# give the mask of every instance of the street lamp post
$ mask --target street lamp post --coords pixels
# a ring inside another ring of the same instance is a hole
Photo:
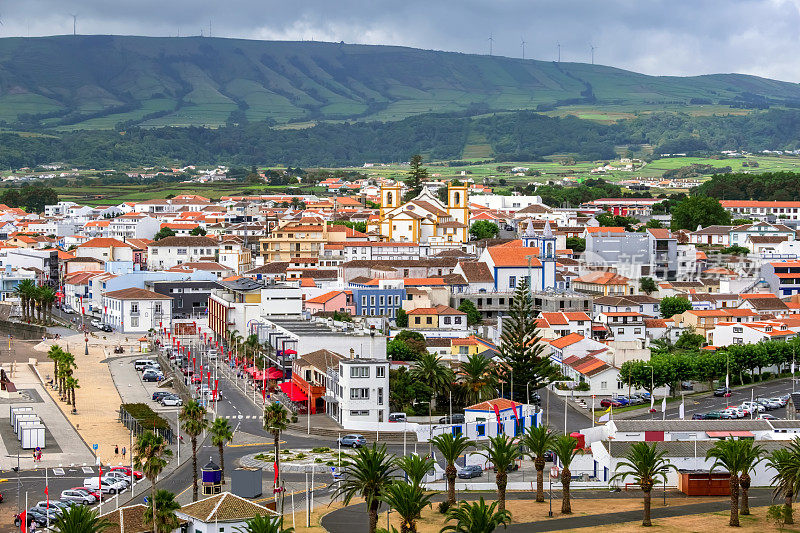
[[[550,468],[549,492],[549,511],[548,515],[551,519],[553,517],[552,504],[552,481],[554,477],[557,478],[559,474],[559,470],[558,466],[554,465]]]

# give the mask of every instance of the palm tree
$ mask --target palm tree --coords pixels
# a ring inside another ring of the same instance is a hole
[[[254,366],[255,364],[255,357],[261,345],[256,334],[253,334],[248,336],[244,342],[245,356],[249,355],[252,360]]]
[[[798,483],[800,483],[800,441],[796,437],[788,447],[774,450],[767,459],[768,466],[774,469],[776,472],[771,481],[774,486],[774,496],[783,496],[784,500],[784,524],[793,524],[793,515],[792,502],[795,496],[798,492]]]
[[[52,288],[45,286],[40,286],[40,294],[41,304],[43,308],[44,312],[44,316],[45,322],[48,322],[49,316],[52,312],[52,306],[55,301],[56,297],[55,292]]]
[[[522,447],[527,449],[527,455],[534,460],[534,464],[537,474],[537,479],[536,502],[545,502],[543,488],[543,479],[545,463],[546,463],[544,455],[553,448],[556,437],[547,426],[541,425],[537,427],[530,427],[522,438],[521,443]]]
[[[432,407],[436,394],[451,385],[453,381],[453,373],[451,369],[443,364],[440,357],[437,355],[426,351],[424,354],[420,355],[417,361],[411,370],[410,377],[429,386],[432,390],[432,394],[429,402],[429,422],[432,432]],[[429,441],[429,451],[432,451],[432,446]]]
[[[749,502],[749,490],[751,483],[751,479],[749,472],[764,459],[764,449],[760,446],[756,445],[750,440],[743,440],[742,450],[742,469],[740,472],[739,482],[741,489],[741,500],[740,515],[750,515]]]
[[[497,396],[497,377],[492,368],[492,361],[477,354],[473,354],[462,364],[456,374],[458,382],[464,389],[467,402],[468,405],[479,403]]]
[[[43,304],[45,296],[45,291],[46,287],[42,286],[37,286],[32,292],[32,300],[33,300],[36,313],[36,320],[42,323],[43,315]]]
[[[499,507],[500,512],[505,510],[505,501],[507,481],[507,473],[509,468],[520,455],[520,445],[512,437],[501,434],[489,438],[489,444],[483,446],[483,450],[481,453],[494,467],[496,474],[496,479]]]
[[[65,353],[58,345],[52,345],[48,351],[48,357],[52,360],[54,364],[53,379],[54,383],[57,383],[58,377],[58,369],[60,360],[62,359]]]
[[[112,525],[108,520],[100,518],[97,511],[81,505],[77,505],[66,508],[56,519],[51,525],[52,528],[60,533],[100,533]]]
[[[208,411],[195,400],[192,400],[183,405],[180,413],[179,418],[182,423],[182,428],[185,433],[190,436],[192,448],[193,474],[193,501],[197,501],[198,495],[197,470],[197,439],[208,426],[208,422],[205,416]]]
[[[222,480],[223,485],[225,481],[224,453],[223,455],[224,445],[233,439],[233,432],[227,419],[218,417],[214,420],[209,429],[211,436],[212,445],[216,445],[218,448]]]
[[[424,508],[430,506],[431,502],[431,494],[425,494],[420,486],[410,484],[400,481],[396,481],[389,484],[380,499],[384,502],[400,516],[401,520],[401,533],[417,533],[416,521]]]
[[[440,533],[451,531],[455,533],[491,533],[500,525],[506,526],[511,520],[511,513],[506,510],[498,509],[498,501],[487,506],[482,496],[478,502],[473,503],[462,501],[459,506],[449,509],[447,513],[448,521],[455,521],[455,524],[449,524],[441,529]]]
[[[416,454],[400,457],[395,460],[396,464],[405,474],[409,482],[416,487],[421,486],[422,481],[427,473],[434,467],[434,460],[429,457],[423,457]]]
[[[264,429],[273,436],[275,452],[275,472],[280,476],[280,464],[279,445],[281,433],[287,429],[290,423],[290,418],[287,410],[281,403],[275,402],[265,407],[264,412]],[[279,477],[278,483],[281,482]]]
[[[282,525],[282,517],[266,517],[261,515],[257,515],[246,521],[244,527],[238,527],[233,530],[239,533],[293,533],[293,528],[284,528]]]
[[[711,467],[711,471],[721,467],[728,471],[730,475],[729,483],[730,487],[730,516],[729,525],[732,527],[739,527],[738,506],[739,488],[739,473],[741,472],[743,464],[742,457],[743,440],[722,440],[715,443],[714,447],[708,450],[706,455],[706,459],[714,459],[715,461]]]
[[[369,520],[369,533],[375,533],[377,525],[380,503],[389,485],[394,481],[396,470],[394,463],[389,457],[384,443],[378,446],[375,442],[371,447],[358,448],[356,452],[345,464],[342,479],[334,494],[334,498],[342,496],[344,505],[349,505],[353,498],[357,496],[363,497],[367,505]]]
[[[79,381],[77,378],[73,377],[70,373],[65,380],[65,386],[67,390],[67,404],[73,406],[72,411],[74,413],[78,412],[77,411],[75,400],[75,389],[80,388]],[[71,402],[70,399],[70,394],[71,396]]]
[[[180,526],[179,518],[174,513],[182,506],[175,500],[175,496],[172,492],[162,489],[158,489],[149,501],[143,515],[144,522],[153,526],[154,531],[170,532],[176,529]]]
[[[464,453],[469,446],[473,446],[476,444],[462,435],[455,436],[451,433],[446,433],[435,436],[430,440],[442,455],[446,463],[445,474],[448,484],[448,501],[451,506],[455,505],[455,485],[457,474],[457,469],[455,465],[456,460]]]
[[[34,280],[26,279],[20,282],[14,291],[20,298],[23,320],[28,321],[31,317],[31,308],[30,306],[33,293],[36,287],[33,281]]]
[[[670,469],[678,469],[664,458],[666,451],[658,451],[655,443],[651,446],[644,442],[636,442],[631,445],[625,460],[618,462],[617,468],[623,467],[629,469],[623,472],[617,472],[611,477],[612,481],[618,478],[624,481],[628,476],[632,476],[641,488],[644,494],[643,527],[651,527],[651,492],[656,480],[661,479],[666,483],[667,474]]]
[[[148,430],[139,436],[131,452],[133,455],[135,467],[143,472],[144,476],[151,482],[151,495],[150,500],[155,503],[156,481],[158,476],[167,464],[165,457],[171,456],[172,452],[167,446],[166,442],[162,436]]]
[[[553,444],[553,451],[561,463],[562,467],[561,479],[562,485],[562,514],[571,514],[570,487],[571,477],[571,473],[569,468],[574,458],[580,450],[576,447],[577,439],[567,435],[562,435],[557,438]]]

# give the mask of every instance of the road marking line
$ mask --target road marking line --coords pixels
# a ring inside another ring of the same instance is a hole
[[[275,442],[264,442],[264,443],[242,444],[228,444],[225,446],[230,447],[237,447],[260,446],[273,446]],[[286,444],[286,441],[281,440],[278,444]]]

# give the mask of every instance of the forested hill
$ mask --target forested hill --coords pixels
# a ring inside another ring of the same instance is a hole
[[[310,120],[388,121],[431,112],[463,112],[470,115],[496,110],[547,109],[560,105],[590,103],[594,105],[711,104],[763,107],[771,104],[800,105],[800,85],[743,75],[725,74],[694,77],[654,77],[598,65],[547,62],[396,47],[313,42],[276,42],[193,37],[181,38],[157,38],[126,36],[56,36],[46,38],[0,38],[0,120],[16,127],[56,128],[76,125],[85,129],[110,129],[120,124],[146,127],[204,125],[251,122],[283,123]]]

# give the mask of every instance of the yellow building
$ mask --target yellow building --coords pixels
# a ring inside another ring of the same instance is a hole
[[[319,257],[324,244],[328,242],[328,228],[324,222],[316,220],[312,221],[302,220],[283,222],[267,236],[260,238],[260,252],[264,259],[265,263],[280,261],[288,262],[294,259],[303,258],[312,258],[316,261]]]
[[[448,204],[443,204],[427,187],[415,198],[402,205],[402,189],[400,184],[381,187],[381,206],[378,219],[368,223],[368,230],[378,232],[383,238],[393,242],[414,242],[432,244],[464,243],[468,241],[469,207],[469,193],[466,185],[453,186],[448,183]]]

